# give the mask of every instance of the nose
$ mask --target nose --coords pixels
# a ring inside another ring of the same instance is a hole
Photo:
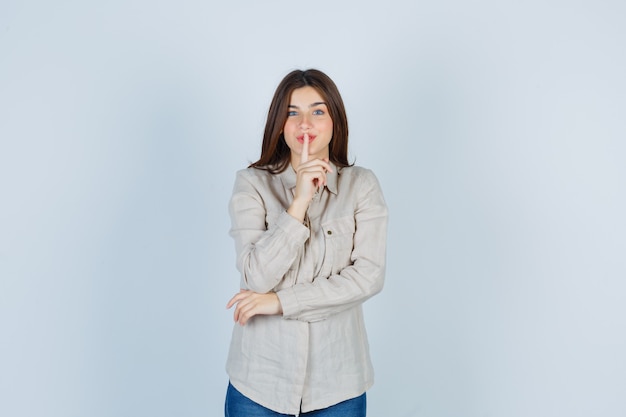
[[[305,130],[307,130],[312,127],[311,122],[308,115],[305,114],[301,117],[299,125],[300,129]]]

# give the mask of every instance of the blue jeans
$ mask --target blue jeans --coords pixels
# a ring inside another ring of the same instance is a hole
[[[293,415],[283,414],[273,411],[260,405],[249,399],[239,392],[229,382],[225,404],[225,417],[294,417]],[[366,417],[366,395],[365,393],[358,397],[344,401],[324,409],[299,414],[302,417]]]

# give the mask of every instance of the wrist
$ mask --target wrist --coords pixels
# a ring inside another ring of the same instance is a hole
[[[289,208],[287,209],[287,213],[289,214],[297,220],[304,223],[304,220],[308,206],[308,202],[304,202],[299,200],[294,200]]]
[[[273,296],[274,297],[277,309],[277,315],[281,315],[283,314],[282,303],[281,305],[280,299],[276,293],[271,293]]]

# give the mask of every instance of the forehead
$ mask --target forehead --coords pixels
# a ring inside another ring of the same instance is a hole
[[[310,86],[307,86],[295,89],[292,91],[290,99],[290,104],[299,105],[309,105],[313,103],[325,101],[319,92],[314,88]]]

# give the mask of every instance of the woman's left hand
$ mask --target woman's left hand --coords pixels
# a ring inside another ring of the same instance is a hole
[[[234,320],[241,325],[245,325],[249,320],[256,315],[277,315],[282,314],[282,308],[278,296],[273,292],[262,294],[247,290],[242,290],[233,297],[227,304],[227,310],[236,304],[234,315]]]

